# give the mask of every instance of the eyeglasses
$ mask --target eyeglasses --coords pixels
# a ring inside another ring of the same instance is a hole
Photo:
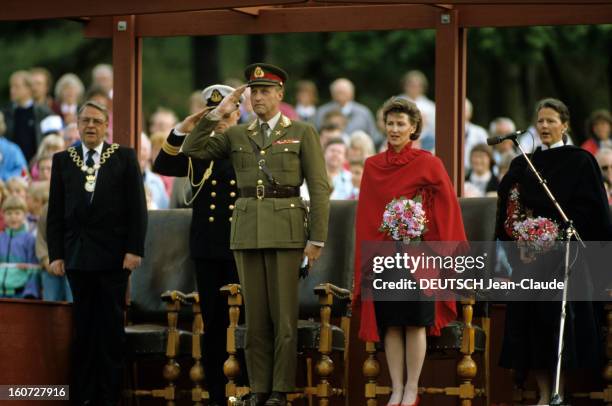
[[[98,118],[85,117],[81,117],[78,119],[80,124],[87,125],[91,123],[92,123],[97,126],[100,126],[104,124],[105,122],[106,121]]]

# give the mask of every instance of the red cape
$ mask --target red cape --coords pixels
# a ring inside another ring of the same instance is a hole
[[[354,291],[354,306],[361,306],[361,322],[359,336],[363,341],[380,341],[373,301],[361,298],[361,274],[360,269],[361,243],[365,241],[383,241],[391,239],[378,231],[386,204],[393,199],[402,196],[412,198],[417,194],[421,194],[428,221],[427,231],[423,237],[423,241],[465,241],[466,238],[460,209],[453,186],[440,159],[423,150],[413,149],[410,143],[397,153],[391,148],[366,160],[360,188],[360,194],[357,208]],[[457,317],[455,301],[437,301],[435,308],[435,322],[428,330],[429,335],[439,335],[441,328]]]

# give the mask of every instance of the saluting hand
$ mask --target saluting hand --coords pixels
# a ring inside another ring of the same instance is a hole
[[[139,256],[133,254],[127,253],[126,252],[123,263],[123,268],[132,271],[139,266],[140,266],[142,258]]]
[[[206,112],[210,111],[210,108],[206,108],[198,112],[188,116],[181,122],[176,125],[175,128],[176,131],[187,134],[191,133],[197,124]]]
[[[224,116],[229,114],[236,110],[240,102],[240,98],[246,89],[248,85],[242,85],[234,90],[233,92],[227,95],[215,109],[216,113],[220,116]]]

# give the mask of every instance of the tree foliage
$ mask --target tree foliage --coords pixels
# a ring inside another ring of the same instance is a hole
[[[475,107],[474,121],[485,126],[496,116],[510,116],[522,127],[530,123],[534,102],[543,97],[558,97],[568,103],[573,116],[573,129],[578,141],[584,136],[583,123],[589,112],[597,108],[610,108],[612,65],[612,25],[593,26],[535,27],[501,29],[491,28],[473,29],[468,31],[468,94]],[[435,30],[412,30],[267,35],[260,45],[267,61],[283,66],[291,74],[287,96],[290,102],[293,97],[293,83],[300,78],[311,79],[318,85],[322,103],[329,99],[328,85],[337,77],[347,77],[356,84],[358,100],[375,110],[390,96],[401,92],[400,81],[403,73],[411,69],[421,69],[430,80],[429,96],[433,98],[435,91]],[[82,38],[82,26],[79,22],[59,20],[0,24],[0,51],[4,63],[0,67],[0,101],[8,102],[8,77],[12,71],[33,66],[46,66],[56,79],[63,73],[75,72],[89,85],[91,68],[98,63],[112,61],[112,44],[110,40]],[[186,38],[153,38],[144,40],[143,63],[143,106],[146,115],[161,105],[174,109],[181,115],[186,114],[187,100],[194,83],[204,86],[217,78],[194,78],[194,55],[207,55],[193,51],[194,42]],[[241,77],[242,68],[250,59],[247,37],[227,36],[219,38],[217,60],[204,61],[205,64],[215,64],[222,77]]]

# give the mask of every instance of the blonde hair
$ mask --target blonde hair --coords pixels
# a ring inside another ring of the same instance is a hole
[[[49,199],[49,194],[50,186],[49,182],[45,181],[36,181],[31,184],[28,190],[28,195],[33,199],[40,201],[43,205],[47,203]]]
[[[151,145],[152,149],[157,149],[161,148],[163,144],[166,140],[168,138],[168,134],[161,132],[156,132],[152,134],[151,134],[149,138]]]
[[[52,156],[51,150],[57,152],[65,149],[65,142],[62,136],[54,134],[49,134],[42,139],[37,151],[35,160],[38,161],[43,156],[47,155]]]
[[[3,202],[2,207],[3,211],[14,210],[20,210],[24,212],[24,213],[27,212],[27,205],[24,199],[18,196],[12,195],[7,197],[7,199]]]
[[[65,87],[71,85],[77,88],[78,97],[78,101],[81,100],[84,93],[84,86],[82,82],[78,76],[72,73],[66,73],[59,78],[55,86],[54,91],[55,99],[62,100],[62,93]]]
[[[0,112],[0,136],[3,136],[6,131],[6,126],[4,116],[2,112]]]
[[[27,87],[30,89],[32,88],[32,83],[31,76],[30,72],[29,72],[25,70],[19,70],[14,72],[13,72],[10,77],[9,82],[13,81],[15,79],[22,79]]]
[[[365,132],[361,130],[358,130],[353,132],[350,136],[349,145],[350,148],[357,148],[363,151],[364,159],[369,157],[375,154],[375,147],[373,142],[370,136]]]
[[[2,203],[9,194],[4,181],[0,180],[0,208]]]
[[[15,176],[7,180],[6,185],[9,192],[11,192],[17,188],[22,190],[27,191],[28,185],[27,181],[24,179],[20,177]]]

